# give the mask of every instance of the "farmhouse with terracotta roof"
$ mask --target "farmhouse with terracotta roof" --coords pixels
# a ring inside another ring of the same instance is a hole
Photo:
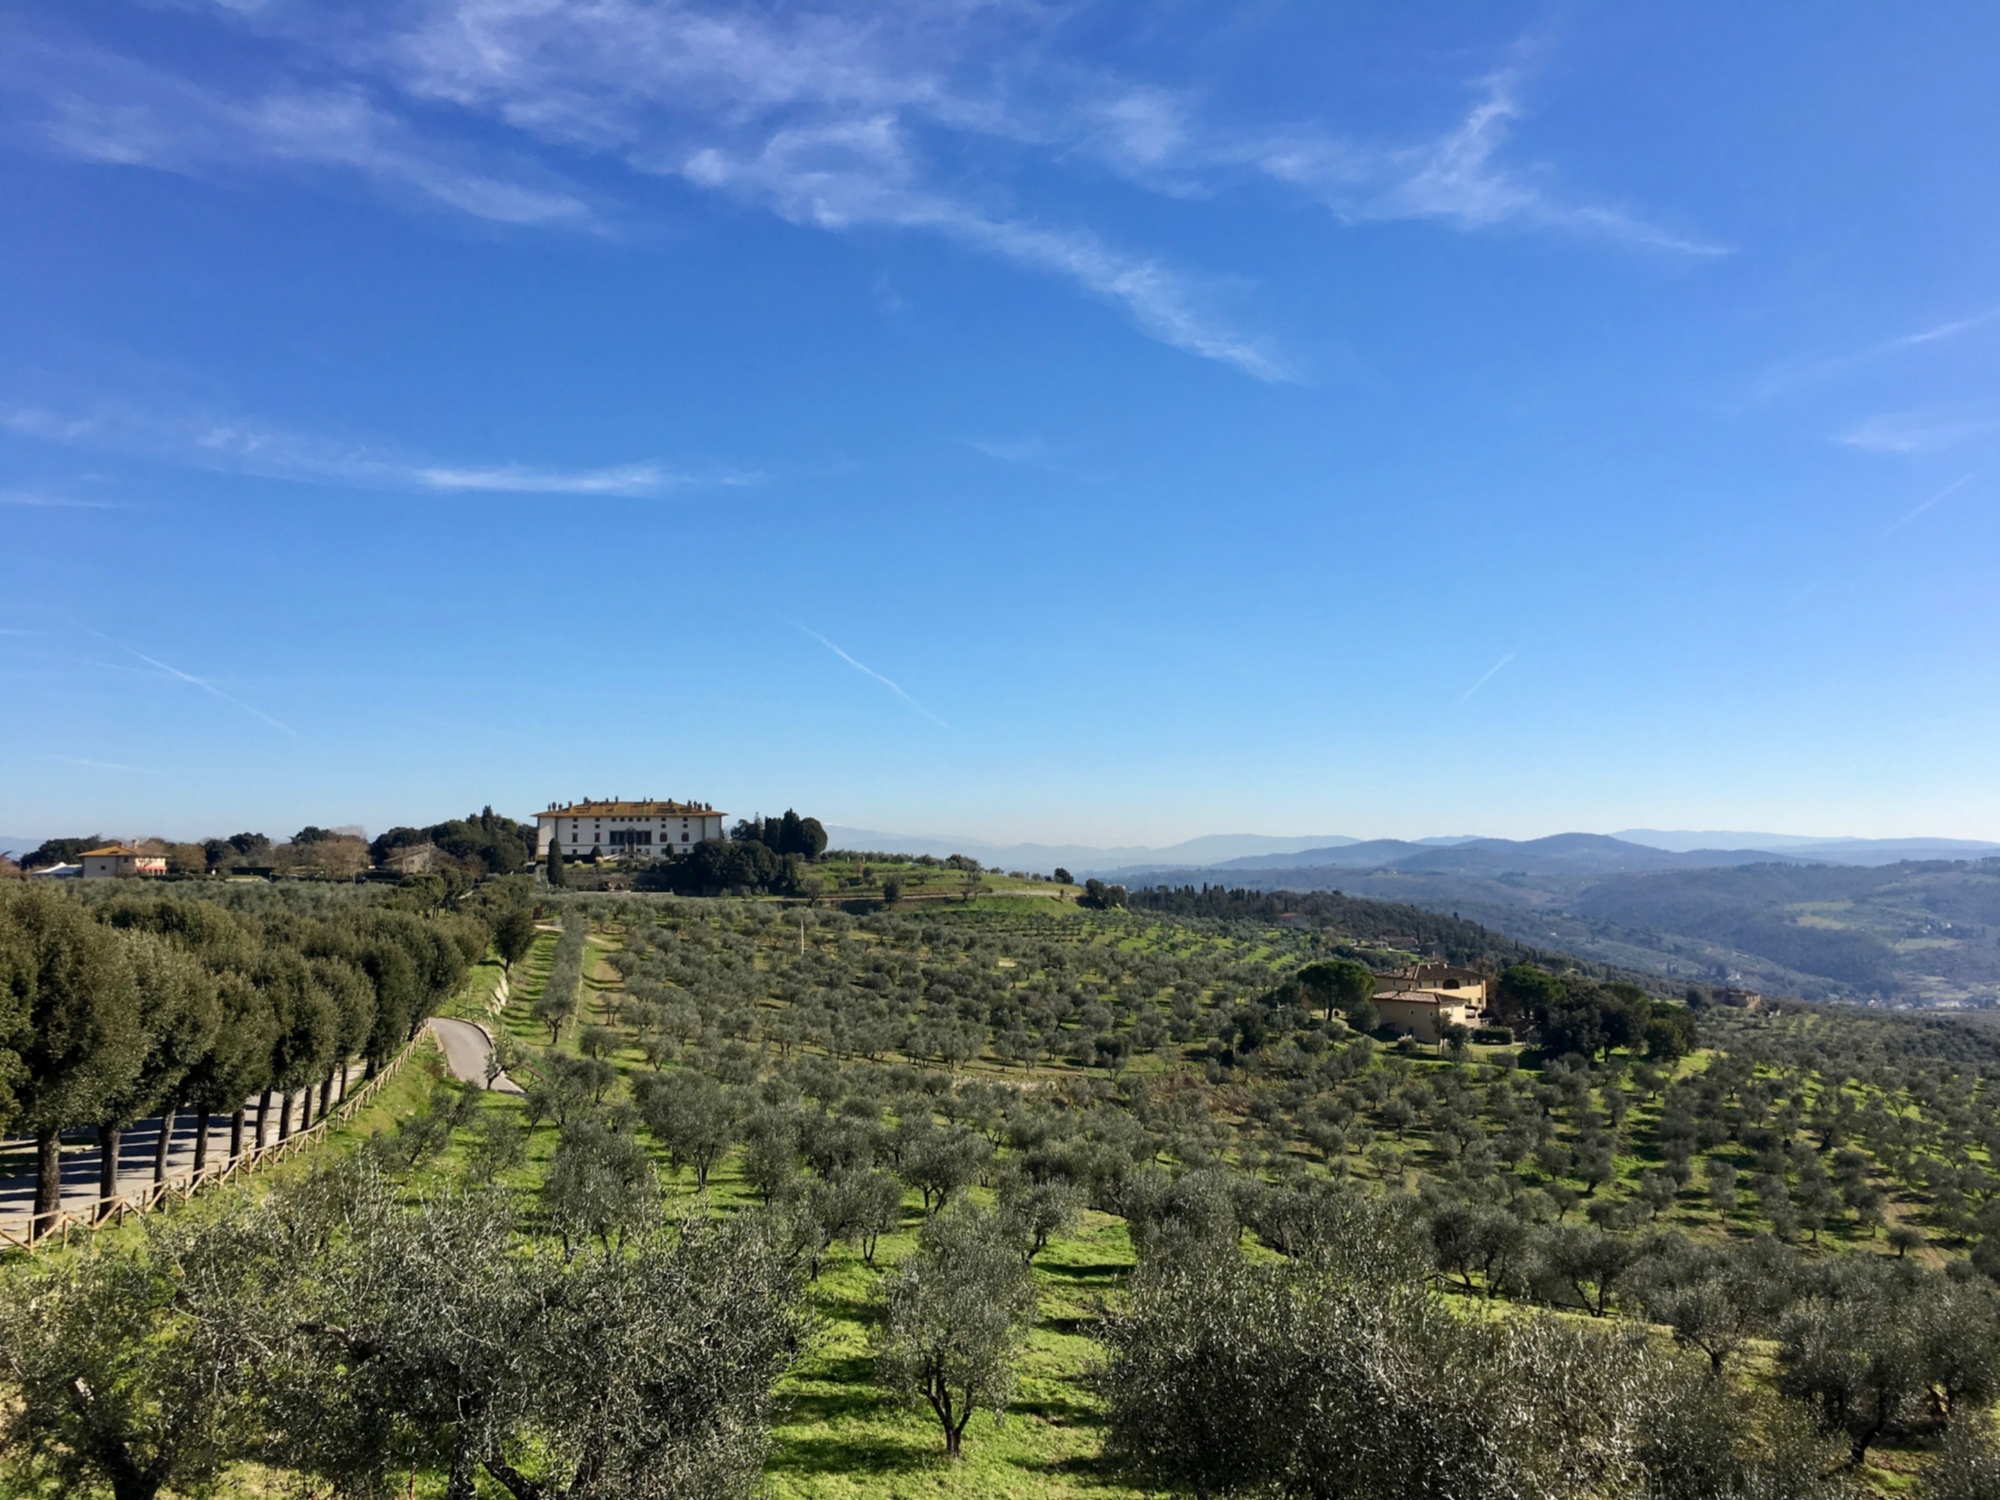
[[[1423,964],[1387,971],[1377,976],[1378,987],[1372,1001],[1385,1024],[1427,1043],[1438,1043],[1447,1024],[1470,1029],[1484,1024],[1487,993],[1486,978],[1477,972],[1441,964]]]
[[[78,858],[81,866],[81,876],[88,879],[137,876],[165,876],[167,864],[164,855],[148,854],[127,844],[112,844],[83,852]]]

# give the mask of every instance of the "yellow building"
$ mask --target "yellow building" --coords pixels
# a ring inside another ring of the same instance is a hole
[[[167,866],[165,856],[145,853],[128,845],[114,844],[86,851],[79,856],[82,878],[105,878],[135,876],[164,876]]]
[[[1373,1002],[1385,1025],[1433,1045],[1440,1041],[1444,1026],[1455,1025],[1471,1029],[1486,1024],[1487,981],[1481,973],[1440,963],[1418,965],[1379,974]]]
[[[1444,1025],[1455,1024],[1470,1029],[1483,1024],[1485,1011],[1451,1001],[1433,992],[1414,990],[1392,990],[1376,992],[1372,1001],[1386,1026],[1431,1044],[1440,1042]]]
[[[1487,980],[1481,972],[1440,963],[1418,965],[1383,972],[1377,976],[1378,985],[1385,989],[1423,991],[1436,994],[1456,1003],[1475,1006],[1483,1011],[1488,997]]]

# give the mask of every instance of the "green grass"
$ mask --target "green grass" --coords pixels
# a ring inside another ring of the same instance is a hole
[[[472,966],[457,992],[437,1012],[443,1016],[485,1023],[490,1016],[492,998],[506,968],[497,958],[490,958]]]
[[[1101,1409],[1089,1381],[1099,1355],[1088,1330],[1108,1301],[1116,1299],[1134,1258],[1121,1220],[1092,1212],[1074,1236],[1052,1243],[1035,1262],[1038,1318],[1018,1365],[1016,1397],[1003,1419],[981,1413],[967,1430],[962,1459],[946,1459],[938,1426],[928,1409],[902,1406],[874,1381],[871,1349],[880,1280],[915,1247],[917,1212],[909,1206],[902,1231],[881,1241],[873,1269],[845,1248],[830,1257],[811,1291],[824,1331],[813,1352],[779,1389],[790,1409],[775,1429],[767,1475],[773,1496],[813,1500],[869,1496],[1138,1496],[1103,1470]]]
[[[766,1478],[773,1497],[1135,1495],[1103,1463],[1103,1416],[1090,1379],[1100,1354],[1091,1330],[1120,1299],[1133,1258],[1122,1220],[1092,1212],[1074,1235],[1052,1243],[1035,1264],[1039,1314],[1020,1363],[1018,1396],[1004,1421],[980,1414],[966,1433],[965,1458],[950,1463],[931,1413],[899,1404],[875,1382],[871,1346],[881,1279],[914,1249],[921,1213],[912,1193],[899,1232],[883,1239],[872,1267],[849,1247],[835,1247],[808,1293],[823,1332],[806,1359],[784,1381]],[[1136,914],[1094,918],[1070,905],[986,895],[919,908],[926,926],[936,917],[1002,938],[1053,934],[1094,956],[1076,972],[1096,984],[1119,953],[1229,950],[1233,960],[1269,964],[1299,956],[1294,935],[1274,931],[1261,940],[1198,934]],[[1182,1073],[1227,1133],[1226,1160],[1274,1149],[1323,1171],[1317,1153],[1298,1140],[1275,1142],[1256,1124],[1250,1106],[1284,1080],[1243,1067],[1206,1082],[1193,1050],[1178,1046],[1137,1057],[1134,1074]],[[549,1037],[530,1009],[545,985],[557,937],[545,931],[511,975],[511,1001],[496,1019],[484,1007],[498,978],[498,964],[478,965],[448,1008],[540,1049]],[[607,1024],[621,980],[608,961],[627,935],[617,921],[594,925],[587,946],[576,1021],[563,1029],[562,1051],[573,1051],[584,1025]],[[1743,1237],[1766,1226],[1747,1190],[1750,1155],[1727,1149],[1746,1179],[1742,1210],[1724,1221],[1707,1201],[1700,1177],[1659,1219],[1696,1234]],[[352,1149],[363,1133],[389,1128],[421,1107],[440,1069],[418,1059],[327,1149]],[[1634,1092],[1613,1179],[1598,1195],[1629,1194],[1643,1171],[1661,1164],[1656,1135],[1662,1095],[1642,1103]],[[696,1195],[690,1179],[668,1181],[670,1207],[679,1212],[737,1213],[754,1203],[733,1153],[712,1174],[707,1195]],[[1021,1067],[987,1054],[952,1072],[1018,1083],[1100,1084],[1112,1075],[1060,1061]],[[529,1225],[560,1132],[546,1122],[530,1134],[526,1162],[503,1179]],[[461,1179],[473,1135],[469,1131],[410,1177],[409,1196],[435,1195]],[[1404,1181],[1449,1169],[1429,1130],[1417,1123],[1398,1144]],[[761,927],[734,937],[759,977],[780,967],[796,935]],[[873,930],[852,930],[831,940],[861,962],[896,939]],[[1460,1066],[1423,1052],[1385,1064],[1415,1077],[1438,1077]],[[1821,1243],[1864,1248],[1877,1232],[1829,1228]],[[1022,984],[1033,980],[1032,965],[995,956],[994,965]],[[521,1114],[519,1099],[486,1092],[481,1109]],[[1347,1166],[1363,1181],[1378,1176],[1374,1163],[1350,1149]],[[613,1059],[628,1076],[645,1066],[628,1044]],[[442,1495],[442,1476],[418,1475],[415,1494]],[[775,1014],[782,1002],[760,991],[758,1014]],[[1696,1071],[1710,1060],[1699,1054],[1672,1072]],[[808,940],[824,952],[830,934],[814,928]],[[1918,1207],[1886,1181],[1891,1203]],[[1479,1300],[1484,1315],[1510,1316],[1510,1310]],[[732,918],[718,905],[712,923],[719,933]],[[1870,1472],[1870,1481],[1893,1492],[1897,1480]],[[1474,1064],[1499,1056],[1495,1049],[1477,1048]],[[278,1169],[300,1170],[317,1152]],[[762,1065],[773,1055],[753,1041]]]

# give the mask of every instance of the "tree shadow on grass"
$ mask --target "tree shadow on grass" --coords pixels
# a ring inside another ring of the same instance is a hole
[[[1080,1314],[1047,1316],[1040,1320],[1040,1327],[1050,1332],[1062,1335],[1082,1337],[1093,1335],[1104,1326],[1105,1317],[1099,1312],[1086,1312]]]
[[[1086,1429],[1100,1426],[1102,1422],[1101,1414],[1087,1404],[1057,1395],[1049,1395],[1035,1398],[1018,1397],[1010,1403],[1009,1413],[1039,1419],[1054,1425],[1072,1429]]]
[[[1121,1471],[1114,1461],[1102,1451],[1087,1453],[1079,1453],[1052,1460],[1022,1464],[1021,1468],[1026,1472],[1062,1478],[1087,1486],[1116,1486],[1126,1489],[1132,1482],[1131,1476]]]
[[[786,1438],[775,1446],[765,1472],[797,1475],[818,1474],[840,1474],[852,1477],[906,1473],[932,1467],[943,1460],[936,1445],[921,1445],[897,1438],[827,1434]]]
[[[784,1432],[774,1448],[766,1470],[800,1474],[839,1473],[857,1475],[900,1473],[925,1466],[940,1457],[933,1447],[903,1437],[870,1430],[869,1424],[892,1416],[896,1404],[873,1383],[873,1359],[867,1355],[855,1355],[827,1360],[804,1377],[813,1388],[787,1394]]]
[[[789,1424],[828,1422],[884,1415],[894,1407],[893,1400],[874,1383],[874,1361],[871,1355],[859,1354],[828,1359],[799,1374],[799,1379],[814,1388],[787,1392],[786,1399]]]
[[[1122,1261],[1065,1262],[1064,1261],[1037,1261],[1036,1270],[1039,1275],[1055,1281],[1115,1283],[1131,1272],[1131,1262]]]
[[[812,1287],[815,1305],[822,1315],[831,1321],[851,1323],[863,1329],[872,1328],[882,1321],[882,1310],[875,1298],[868,1293],[850,1294],[832,1289],[825,1283],[815,1283]]]

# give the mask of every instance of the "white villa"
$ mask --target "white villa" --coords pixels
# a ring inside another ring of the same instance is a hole
[[[703,839],[724,837],[724,815],[707,804],[672,801],[623,801],[615,799],[552,805],[537,815],[537,860],[545,859],[552,844],[559,847],[565,858],[585,857],[596,851],[608,856],[647,859],[667,857],[686,852]]]

